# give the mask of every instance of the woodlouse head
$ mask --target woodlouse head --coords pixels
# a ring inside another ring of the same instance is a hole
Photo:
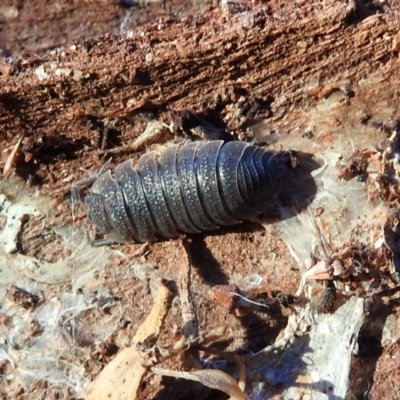
[[[105,211],[103,199],[103,195],[96,193],[90,193],[86,198],[86,202],[89,207],[89,218],[94,225],[98,234],[104,235],[111,231],[110,224]]]
[[[86,198],[86,202],[89,207],[89,218],[95,226],[97,233],[112,241],[120,243],[126,242],[129,238],[123,236],[115,226],[115,216],[117,213],[114,204],[114,199],[116,195],[115,186],[119,186],[109,171],[105,171],[95,182],[92,186],[89,194]]]

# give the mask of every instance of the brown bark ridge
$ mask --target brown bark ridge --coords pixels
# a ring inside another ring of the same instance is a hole
[[[158,114],[170,110],[218,110],[228,127],[233,129],[242,126],[250,114],[277,116],[296,104],[303,106],[324,95],[324,90],[367,74],[398,58],[400,35],[398,29],[400,6],[357,5],[355,1],[312,1],[281,6],[260,4],[247,5],[231,3],[211,8],[199,15],[178,20],[165,18],[118,36],[108,34],[53,50],[43,56],[20,57],[8,63],[1,62],[0,91],[0,126],[2,147],[7,148],[23,135],[22,151],[25,155],[25,163],[37,158],[33,169],[43,183],[61,178],[59,174],[60,168],[55,168],[50,179],[40,163],[43,153],[57,155],[45,164],[55,165],[66,158],[79,158],[80,151],[97,149],[99,138],[93,132],[93,125],[107,128],[111,133],[111,145],[126,143],[138,134],[137,114],[150,111]],[[0,167],[4,169],[4,155]]]

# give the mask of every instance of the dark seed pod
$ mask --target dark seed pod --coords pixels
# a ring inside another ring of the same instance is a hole
[[[257,220],[260,216],[269,214],[286,201],[292,186],[297,167],[293,165],[293,152],[272,152],[243,142],[235,141],[226,143],[217,140],[206,142],[197,142],[170,146],[161,153],[151,152],[143,155],[134,167],[132,159],[118,165],[113,174],[108,170],[91,179],[75,183],[74,188],[94,182],[86,201],[89,207],[89,217],[96,227],[96,231],[105,238],[94,242],[94,246],[116,242],[145,242],[177,237],[182,233],[195,233],[238,224],[247,220]]]

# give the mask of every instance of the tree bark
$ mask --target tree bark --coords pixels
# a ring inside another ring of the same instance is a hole
[[[178,21],[165,19],[119,36],[106,35],[55,50],[42,57],[20,58],[1,66],[0,119],[2,138],[10,139],[15,135],[29,136],[39,131],[59,132],[79,140],[88,136],[87,118],[115,120],[116,129],[124,133],[130,124],[129,118],[119,121],[123,117],[130,117],[134,112],[150,110],[164,111],[168,109],[200,111],[218,105],[225,115],[230,105],[243,103],[243,98],[256,101],[276,114],[295,104],[312,102],[314,96],[322,96],[331,88],[355,84],[353,79],[380,68],[384,64],[398,59],[400,36],[398,26],[400,6],[395,5],[380,14],[352,1],[340,2],[305,2],[279,10],[265,5],[254,5],[248,9],[241,5],[217,7],[197,16]]]

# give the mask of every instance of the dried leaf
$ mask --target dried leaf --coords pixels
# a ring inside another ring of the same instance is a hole
[[[124,349],[107,365],[96,379],[90,383],[80,397],[86,400],[103,400],[101,399],[113,400],[130,399],[135,400],[137,397],[137,391],[139,387],[143,376],[147,369],[142,366],[142,359],[135,346]],[[152,336],[157,337],[170,307],[173,296],[172,292],[164,285],[160,284],[156,300],[150,313],[145,320],[139,327],[133,339],[133,343],[141,342]]]
[[[230,396],[230,400],[248,400],[248,398],[242,391],[235,380],[225,372],[218,370],[210,370],[208,369],[196,371],[177,371],[152,367],[151,370],[156,374],[189,380],[198,382],[210,388],[222,391]]]

